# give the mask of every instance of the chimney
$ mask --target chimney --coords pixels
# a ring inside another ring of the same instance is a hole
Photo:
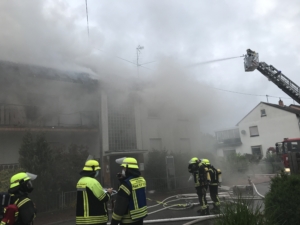
[[[282,106],[283,108],[284,104],[283,102],[280,98],[279,102],[279,106]]]

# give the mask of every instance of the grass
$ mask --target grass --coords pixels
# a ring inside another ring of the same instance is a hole
[[[223,203],[221,209],[221,213],[214,223],[214,225],[266,225],[266,222],[263,215],[262,214],[262,203],[255,204],[254,200],[252,200],[246,199],[248,200],[242,199],[242,195],[235,201],[227,201]]]

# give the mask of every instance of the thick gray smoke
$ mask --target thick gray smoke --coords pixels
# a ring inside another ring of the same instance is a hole
[[[266,101],[266,99],[241,96],[230,93],[213,90],[209,86],[249,93],[272,94],[265,89],[267,82],[265,78],[254,73],[249,75],[244,73],[242,60],[237,59],[207,64],[188,69],[183,67],[196,62],[206,62],[210,59],[217,59],[226,56],[243,54],[245,49],[250,48],[261,50],[266,49],[265,59],[268,51],[258,37],[251,35],[265,29],[258,25],[252,26],[252,20],[244,16],[243,11],[248,15],[258,15],[255,19],[263,23],[264,14],[257,14],[256,10],[261,8],[259,2],[246,1],[231,8],[229,4],[221,3],[211,5],[210,1],[199,3],[193,0],[188,7],[180,1],[174,1],[171,8],[167,1],[156,2],[150,1],[141,2],[131,1],[124,3],[111,3],[111,1],[89,1],[90,21],[89,25],[90,35],[87,35],[85,1],[35,0],[29,0],[25,2],[12,0],[0,2],[0,23],[2,30],[0,34],[0,59],[21,63],[38,65],[70,71],[83,71],[100,80],[105,84],[110,85],[120,92],[120,97],[131,96],[130,90],[137,85],[142,85],[140,96],[144,102],[170,112],[178,111],[183,114],[199,117],[201,122],[201,129],[212,133],[214,129],[220,129],[233,126],[260,101]],[[144,45],[148,55],[141,55],[140,62],[158,61],[154,64],[148,65],[152,70],[140,67],[139,77],[137,74],[135,49],[139,44]],[[282,39],[283,31],[277,36],[272,34],[272,40],[284,46],[288,40]],[[263,7],[266,11],[266,15],[279,7],[274,2],[274,6]],[[240,21],[235,18],[236,6],[240,9]],[[115,56],[123,58],[134,63],[125,62]],[[233,26],[235,32],[229,32]],[[199,19],[199,15],[207,15]],[[286,38],[294,35],[285,35]],[[177,12],[183,8],[182,13]],[[275,86],[272,90],[278,90]]]

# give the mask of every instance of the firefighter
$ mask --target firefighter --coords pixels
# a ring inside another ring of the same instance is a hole
[[[106,225],[108,221],[108,216],[106,202],[109,201],[112,191],[111,187],[106,191],[104,190],[99,182],[95,179],[99,174],[101,168],[100,167],[98,161],[94,160],[88,160],[80,173],[82,177],[77,184],[77,192],[76,215],[76,225]]]
[[[210,175],[211,179],[211,181],[209,185],[210,196],[212,201],[213,201],[213,207],[212,212],[219,214],[220,212],[220,200],[218,194],[218,186],[221,186],[222,179],[221,176],[221,170],[219,169],[214,168],[213,165],[210,164],[209,160],[207,160],[206,164],[208,168],[208,171]]]
[[[33,187],[32,180],[36,179],[37,176],[33,174],[24,172],[20,172],[12,176],[10,180],[10,187],[8,191],[11,196],[11,200],[10,203],[13,204],[17,205],[18,216],[14,219],[16,219],[15,225],[28,225],[33,224],[33,220],[35,219],[36,215],[36,209],[35,205],[32,200],[27,195],[33,191]],[[5,214],[3,220],[6,216],[9,217],[11,216],[9,212],[7,211]],[[9,208],[8,210],[12,209],[13,210],[12,208],[8,207]]]
[[[199,165],[199,177],[198,181],[199,179],[200,194],[199,201],[200,199],[200,210],[196,211],[202,215],[208,215],[210,214],[209,209],[209,207],[207,203],[206,195],[208,187],[208,183],[209,184],[211,180],[210,175],[208,172],[208,169],[206,163],[207,163],[207,159],[201,159]]]
[[[199,162],[200,162],[198,158],[197,157],[193,157],[189,162],[188,171],[193,175],[195,186],[196,192],[198,196],[199,202],[200,203],[201,203],[202,189],[200,186],[199,179]]]
[[[125,178],[120,180],[121,183],[117,194],[114,211],[112,216],[111,225],[116,225],[120,224],[122,225],[126,224],[135,225],[143,225],[143,220],[147,215],[146,190],[146,183],[145,179],[141,175],[138,165],[137,160],[134,158],[129,157],[124,159],[121,165],[123,167],[122,174]]]

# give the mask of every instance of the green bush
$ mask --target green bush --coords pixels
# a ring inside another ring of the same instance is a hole
[[[7,192],[9,188],[10,182],[10,178],[15,174],[19,172],[23,171],[25,170],[19,169],[15,170],[11,169],[7,169],[5,170],[1,170],[0,173],[0,178],[1,176],[0,183],[0,192]]]
[[[220,216],[218,217],[214,223],[214,225],[265,225],[265,221],[263,216],[261,213],[262,205],[260,204],[256,204],[251,200],[244,200],[240,197],[236,202],[232,202],[228,201],[229,202],[222,203],[221,212]]]
[[[270,191],[266,194],[265,199],[265,216],[268,221],[270,221],[270,224],[276,225],[280,225],[284,224],[288,225],[300,224],[300,175],[292,175],[290,176],[282,172],[281,174],[271,179]]]

